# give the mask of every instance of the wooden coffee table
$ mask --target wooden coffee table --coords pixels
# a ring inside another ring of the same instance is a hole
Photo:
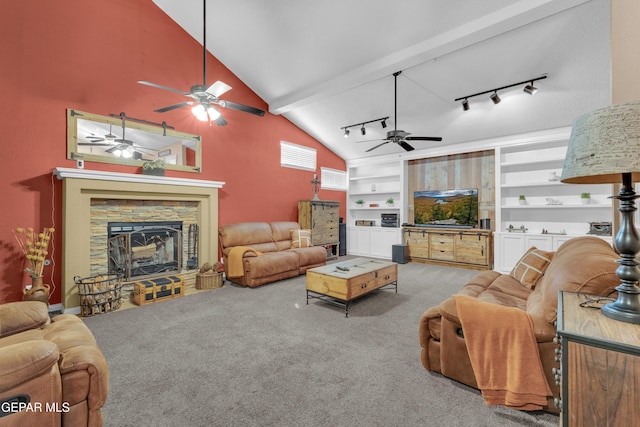
[[[397,294],[397,263],[363,258],[356,258],[347,261],[339,262],[307,270],[306,277],[307,305],[310,299],[317,299],[345,308],[345,317],[348,317],[348,311],[352,301],[375,290],[388,286],[393,286]]]

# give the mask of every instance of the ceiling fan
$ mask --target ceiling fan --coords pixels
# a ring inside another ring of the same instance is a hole
[[[159,151],[152,148],[143,147],[137,144],[133,141],[126,138],[126,123],[123,115],[122,122],[122,138],[118,138],[117,135],[112,134],[112,125],[109,123],[109,133],[107,134],[103,138],[91,135],[84,137],[90,142],[78,142],[78,146],[101,147],[111,147],[103,151],[119,157],[132,158],[136,160],[150,160],[143,157],[144,155],[151,151]]]
[[[197,84],[192,86],[188,92],[146,81],[137,81],[141,84],[177,93],[178,93],[193,99],[192,100],[183,102],[154,110],[155,112],[162,113],[187,106],[192,106],[192,112],[200,121],[213,121],[220,126],[226,125],[227,123],[216,106],[232,109],[264,117],[265,111],[257,108],[220,99],[220,96],[233,88],[222,81],[217,81],[212,85],[207,88],[206,78],[206,0],[203,1],[203,84]]]
[[[365,151],[369,152],[390,142],[396,143],[406,151],[411,151],[415,148],[406,141],[442,141],[442,137],[432,137],[410,136],[411,134],[402,130],[397,130],[397,76],[401,74],[401,70],[393,74],[394,78],[394,130],[388,131],[386,138],[381,140],[383,142]],[[366,141],[358,141],[359,143],[364,142],[381,141],[379,140],[370,140]]]

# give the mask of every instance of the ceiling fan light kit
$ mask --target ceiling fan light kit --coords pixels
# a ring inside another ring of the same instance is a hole
[[[491,93],[490,98],[494,104],[498,104],[501,100],[497,92],[500,90],[502,90],[525,84],[527,85],[523,89],[524,92],[530,95],[534,95],[539,89],[532,85],[536,81],[545,79],[549,76],[545,74],[542,76],[516,83],[489,90],[484,91],[470,95],[463,96],[455,99],[453,102],[462,101],[463,111],[468,111],[470,108],[468,98],[470,98]]]
[[[194,116],[201,121],[215,122],[219,126],[223,126],[227,124],[226,120],[221,115],[221,114],[213,104],[217,105],[224,108],[237,110],[259,116],[264,116],[265,111],[257,108],[219,99],[219,97],[233,88],[222,81],[217,81],[212,85],[208,87],[206,83],[206,0],[203,1],[203,84],[192,85],[188,92],[146,81],[139,81],[137,83],[176,93],[192,98],[192,101],[183,102],[154,110],[154,112],[163,113],[187,106],[193,106],[191,110]]]

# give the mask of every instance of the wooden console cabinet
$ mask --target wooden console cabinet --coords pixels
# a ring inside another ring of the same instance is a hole
[[[561,423],[562,427],[585,426],[639,426],[638,411],[640,404],[640,325],[622,322],[605,317],[599,308],[581,307],[590,304],[599,297],[579,293],[561,292],[559,295],[557,333],[560,339],[560,369],[555,371],[556,377],[561,385],[561,398],[555,402],[561,409]]]
[[[298,222],[302,229],[310,229],[312,242],[313,246],[324,246],[328,248],[328,258],[337,258],[339,251],[339,207],[340,205],[338,201],[311,200],[300,200],[298,203]]]
[[[471,269],[489,269],[493,268],[492,235],[491,230],[471,229],[445,228],[415,227],[404,227],[403,232],[403,241],[407,243],[409,247],[410,261],[436,263]]]

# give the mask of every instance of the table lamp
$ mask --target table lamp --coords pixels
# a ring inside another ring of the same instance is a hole
[[[606,317],[629,323],[640,324],[640,289],[637,284],[640,279],[639,263],[635,258],[640,249],[640,237],[634,225],[635,200],[637,197],[632,184],[640,179],[640,101],[630,103],[614,105],[591,112],[576,119],[573,125],[561,178],[561,182],[583,184],[622,183],[619,195],[610,197],[620,200],[621,223],[620,228],[614,240],[614,248],[621,256],[616,274],[622,283],[615,288],[618,292],[617,300],[602,307],[601,311]]]

